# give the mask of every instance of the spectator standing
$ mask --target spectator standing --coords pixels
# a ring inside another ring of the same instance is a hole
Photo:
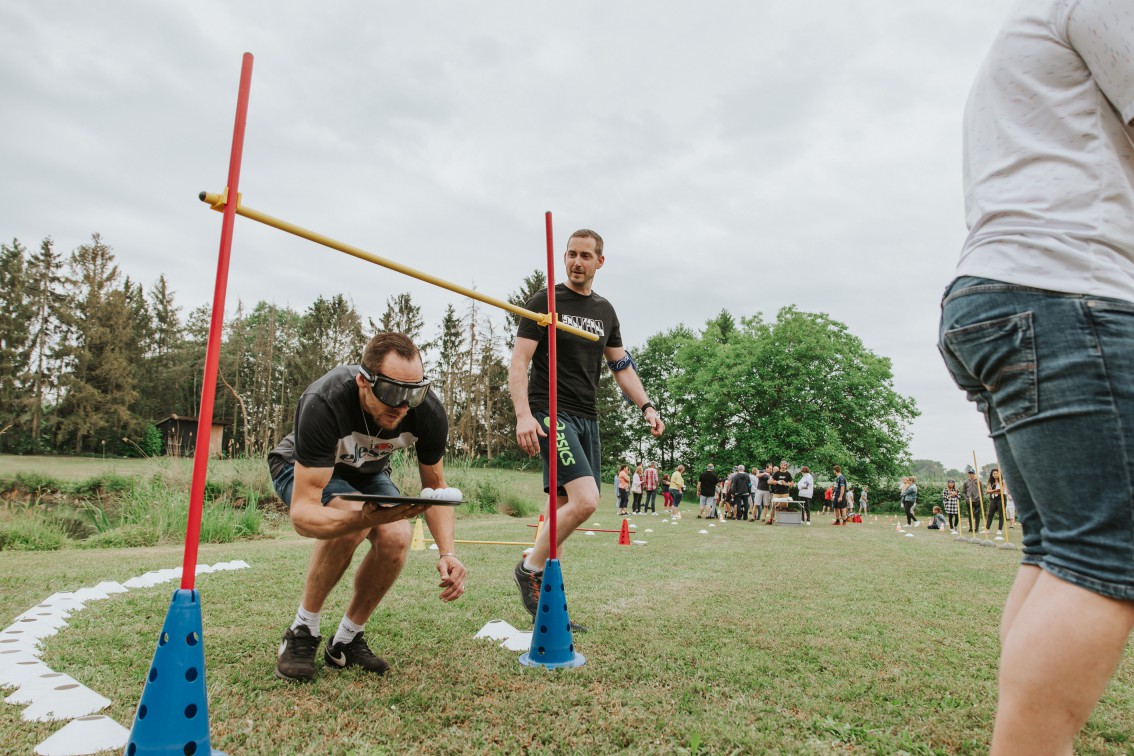
[[[903,479],[904,485],[901,494],[901,500],[907,519],[907,527],[912,523],[914,527],[920,526],[920,522],[913,513],[917,500],[917,488],[915,475]]]
[[[865,516],[868,510],[868,486],[863,484],[859,497],[859,510],[861,514]]]
[[[769,506],[769,518],[765,524],[774,524],[777,506],[785,506],[785,502],[790,499],[790,494],[793,478],[792,474],[788,470],[788,464],[786,460],[781,460],[779,468],[773,472],[770,477],[771,502]]]
[[[643,468],[641,464],[637,464],[632,477],[630,491],[633,498],[632,509],[633,514],[640,514],[643,493],[642,482]]]
[[[671,480],[669,474],[665,473],[662,478],[661,488],[663,497],[663,507],[664,513],[668,515],[672,513],[673,499],[672,500]]]
[[[1004,512],[1002,498],[1002,486],[999,469],[994,468],[990,472],[986,487],[989,497],[989,507],[986,518],[985,529],[990,530],[994,515],[998,518],[998,526],[997,535],[1001,535],[1004,527]]]
[[[719,479],[711,462],[698,478],[699,509],[697,519],[705,517],[712,518],[714,514],[714,505]]]
[[[959,509],[960,491],[956,488],[956,483],[954,479],[949,479],[942,493],[942,501],[949,526],[953,534],[957,534],[959,523]]]
[[[747,521],[749,512],[750,479],[744,465],[738,465],[737,471],[730,477],[729,488],[733,506],[734,519]]]
[[[678,465],[677,469],[670,475],[671,492],[673,496],[672,511],[672,516],[680,520],[679,508],[685,487],[683,476],[685,469],[684,465]]]
[[[628,514],[628,506],[631,480],[627,463],[619,466],[617,479],[619,508],[618,513],[619,516],[624,516]]]
[[[836,476],[832,491],[831,504],[835,516],[835,520],[832,524],[836,526],[845,525],[846,513],[846,498],[847,482],[840,465],[834,465],[833,470]]]
[[[659,480],[655,462],[650,461],[646,469],[643,483],[645,495],[644,512],[648,510],[652,514],[656,514],[656,509],[655,500],[659,484]]]
[[[833,495],[835,490],[834,486],[828,486],[824,492],[824,504],[822,509],[822,513],[830,513],[832,510]]]
[[[771,474],[774,472],[774,465],[768,462],[763,471],[757,473],[757,485],[756,520],[763,520],[765,508],[770,507],[771,498],[770,485]]]
[[[974,522],[980,522],[975,513],[980,511],[979,509],[982,495],[980,482],[976,475],[976,470],[970,466],[966,468],[967,478],[963,484],[962,497],[968,508],[968,513],[969,533],[976,533]]]
[[[808,467],[803,465],[801,468],[801,475],[798,482],[797,495],[801,502],[801,510],[804,524],[809,527],[811,523],[811,503],[814,493],[814,479]]]

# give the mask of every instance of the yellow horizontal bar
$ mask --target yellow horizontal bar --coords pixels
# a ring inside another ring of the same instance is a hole
[[[336,240],[321,234],[273,217],[242,205],[238,196],[236,214],[248,218],[319,244],[398,272],[408,276],[440,287],[534,321],[543,326],[550,325],[549,313],[538,313],[444,280]],[[223,211],[227,200],[227,194],[221,195],[202,191],[198,197],[214,210]],[[598,341],[598,336],[573,326],[562,323],[556,318],[556,327],[560,330],[593,341]]]
[[[497,541],[475,540],[460,540],[458,539],[453,541],[454,543],[465,544],[498,545],[507,545],[532,546],[532,542],[515,542]],[[427,542],[433,543],[435,539],[427,538],[425,540]]]

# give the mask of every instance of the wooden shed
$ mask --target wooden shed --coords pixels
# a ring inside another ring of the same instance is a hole
[[[170,456],[190,457],[194,455],[196,444],[196,437],[199,418],[194,416],[179,416],[175,414],[155,424],[161,433],[166,454]],[[214,421],[211,426],[209,442],[209,456],[220,458],[223,453],[223,444],[222,440],[224,424]]]

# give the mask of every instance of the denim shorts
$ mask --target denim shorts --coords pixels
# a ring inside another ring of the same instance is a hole
[[[943,300],[938,348],[956,382],[983,413],[1023,530],[1023,564],[1036,565],[1066,581],[1106,597],[1134,601],[1134,302],[1055,292],[972,277],[960,277],[949,286]]]
[[[597,488],[601,491],[601,454],[598,421],[558,412],[557,417],[558,432],[556,441],[557,451],[557,481],[558,495],[565,496],[564,484],[580,478],[590,476],[594,478]],[[543,485],[545,493],[550,491],[548,459],[548,437],[539,437],[540,452],[543,463]],[[546,432],[549,427],[549,413],[535,411],[534,416],[541,428]]]
[[[337,495],[348,493],[361,493],[392,496],[400,495],[400,491],[392,481],[387,470],[377,474],[355,476],[351,483],[334,473],[322,492],[322,502],[324,506]],[[290,509],[294,482],[294,464],[283,464],[273,479],[273,485],[278,495]]]

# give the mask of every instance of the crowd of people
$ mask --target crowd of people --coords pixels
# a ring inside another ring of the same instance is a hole
[[[711,462],[697,478],[698,519],[735,520],[775,524],[777,513],[790,509],[799,511],[803,525],[811,525],[816,483],[812,470],[805,465],[798,469],[798,479],[790,470],[786,459],[777,465],[769,461],[762,469],[754,466],[750,472],[745,465],[736,465],[726,474],[719,473]],[[685,465],[678,465],[672,473],[659,473],[656,461],[643,464],[622,464],[615,477],[614,485],[618,515],[656,514],[656,500],[660,493],[664,514],[681,519],[680,505],[686,490]],[[832,468],[834,481],[824,489],[820,514],[834,514],[833,525],[844,525],[866,514],[869,506],[869,490],[867,485],[858,486],[857,509],[855,487],[847,481],[839,464]]]

